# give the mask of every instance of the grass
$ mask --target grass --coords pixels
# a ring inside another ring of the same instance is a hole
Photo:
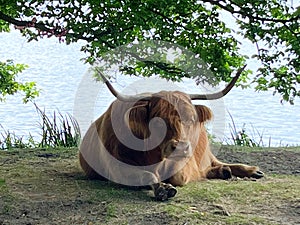
[[[264,132],[261,132],[252,125],[252,132],[246,132],[246,123],[245,125],[244,123],[242,128],[237,128],[237,127],[232,115],[231,115],[229,111],[228,113],[230,117],[231,123],[229,123],[230,135],[231,136],[226,138],[226,143],[238,146],[255,147],[266,147],[266,146],[263,140],[264,139],[263,134],[264,136]],[[267,147],[271,147],[271,138],[269,138],[269,141]]]
[[[0,178],[0,187],[4,185],[5,185],[5,179]]]
[[[41,109],[34,103],[36,110],[38,115],[41,120],[39,123],[40,132],[41,140],[39,141],[34,140],[33,136],[29,133],[28,137],[24,139],[24,136],[19,136],[14,133],[4,129],[4,127],[0,124],[0,128],[2,128],[2,132],[0,132],[0,149],[5,150],[29,148],[35,148],[42,147],[40,148],[59,147],[71,147],[78,146],[81,137],[79,125],[73,116],[69,114],[64,115],[60,112],[54,111],[52,115],[48,115],[45,111]]]
[[[41,119],[40,126],[42,132],[41,135],[42,139],[40,143],[39,142],[39,147],[71,147],[78,146],[81,137],[80,133],[80,129],[78,124],[76,120],[69,114],[63,115],[59,110],[57,114],[54,110],[52,118],[45,113],[45,110],[41,110],[36,104],[34,104],[36,108],[37,112]]]
[[[31,148],[36,147],[36,144],[31,134],[29,132],[29,135],[26,140],[25,140],[24,136],[19,136],[14,133],[16,132],[12,132],[8,130],[5,130],[3,126],[0,123],[0,129],[1,127],[2,131],[0,134],[0,149],[5,150],[3,149],[21,148],[21,149],[26,148]]]
[[[86,179],[79,166],[77,156],[78,148],[49,148],[47,149],[18,150],[4,151],[0,152],[0,223],[9,224],[37,223],[42,224],[48,223],[55,224],[264,224],[282,224],[285,218],[289,218],[289,224],[297,224],[299,212],[300,197],[300,176],[290,175],[267,174],[266,178],[257,181],[241,180],[224,181],[220,180],[212,180],[194,183],[178,188],[178,194],[171,200],[163,203],[154,201],[152,190],[135,190],[108,182],[95,181]],[[300,152],[295,147],[291,152]],[[253,149],[261,152],[260,148]],[[264,154],[269,150],[265,149]]]

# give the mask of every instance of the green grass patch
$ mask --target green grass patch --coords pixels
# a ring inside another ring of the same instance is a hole
[[[0,178],[0,186],[6,185],[5,184],[5,179]]]

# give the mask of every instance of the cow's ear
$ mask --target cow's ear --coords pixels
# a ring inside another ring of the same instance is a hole
[[[204,122],[212,119],[213,115],[212,111],[207,107],[203,105],[195,105],[196,110],[198,115],[199,122]]]

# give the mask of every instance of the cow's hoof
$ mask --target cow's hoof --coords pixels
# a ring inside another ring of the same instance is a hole
[[[177,192],[176,188],[171,185],[167,188],[168,194],[168,198],[170,198],[174,197],[177,193]]]
[[[168,190],[166,189],[162,186],[160,186],[155,192],[155,199],[158,201],[166,201],[168,198]]]
[[[264,177],[264,173],[261,171],[255,171],[251,176],[252,178],[259,179],[263,177]]]
[[[165,201],[169,199],[170,198],[174,197],[177,193],[177,191],[175,187],[170,184],[160,184],[162,185],[158,187],[155,191],[155,199],[158,201]]]
[[[226,180],[229,179],[233,178],[232,177],[232,173],[230,167],[226,166],[222,167],[222,178]]]

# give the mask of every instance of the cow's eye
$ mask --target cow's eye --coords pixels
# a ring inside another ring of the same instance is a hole
[[[195,119],[196,118],[192,117],[191,118],[183,120],[182,123],[185,125],[191,125],[195,123]]]

